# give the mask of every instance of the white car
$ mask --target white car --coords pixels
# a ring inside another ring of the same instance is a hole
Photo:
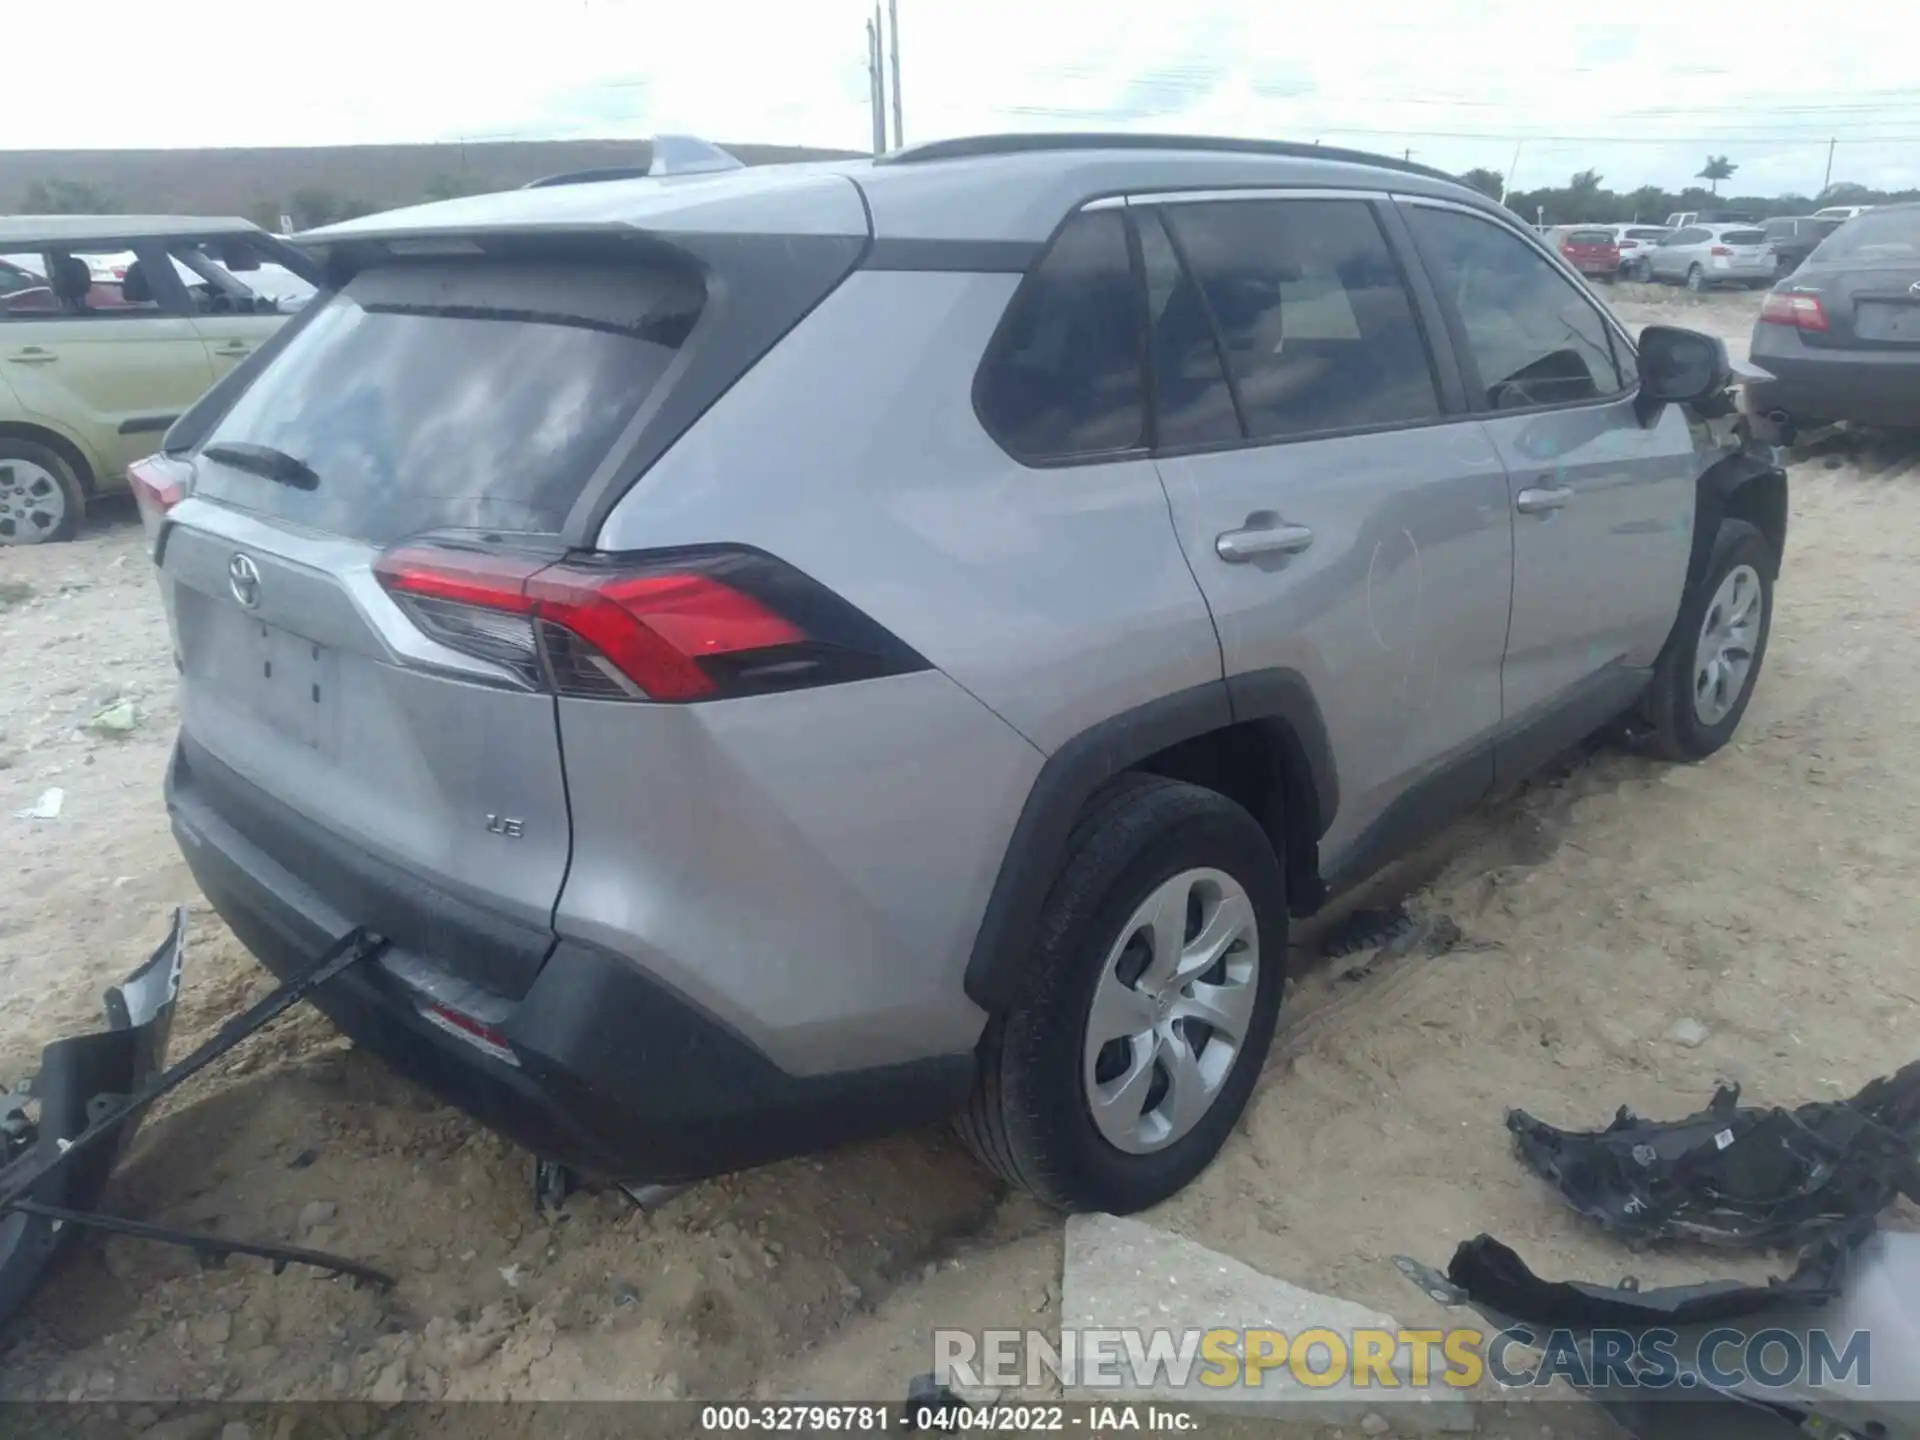
[[[1616,223],[1591,228],[1605,229],[1613,234],[1620,256],[1620,272],[1636,278],[1642,278],[1640,262],[1649,256],[1654,245],[1671,233],[1667,227],[1645,223]]]
[[[1851,219],[1874,208],[1870,205],[1845,205],[1839,206],[1824,207],[1813,212],[1813,218],[1846,220]]]
[[[1775,277],[1776,262],[1772,243],[1764,230],[1749,223],[1717,223],[1686,226],[1676,229],[1645,253],[1646,278],[1685,284],[1688,289],[1699,292],[1717,285],[1771,285]]]

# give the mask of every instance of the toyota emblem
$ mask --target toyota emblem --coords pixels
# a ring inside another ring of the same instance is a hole
[[[243,607],[250,610],[257,608],[260,599],[261,577],[254,561],[244,553],[235,553],[229,561],[228,572],[230,589],[236,601]]]

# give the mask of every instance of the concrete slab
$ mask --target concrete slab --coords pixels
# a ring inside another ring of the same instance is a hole
[[[1438,1382],[1445,1361],[1437,1347],[1432,1351],[1429,1383],[1415,1387],[1413,1347],[1396,1343],[1382,1355],[1395,1385],[1376,1371],[1361,1385],[1349,1360],[1357,1332],[1399,1337],[1402,1328],[1394,1318],[1338,1297],[1323,1295],[1261,1273],[1234,1258],[1138,1220],[1080,1214],[1066,1224],[1061,1316],[1063,1345],[1072,1333],[1083,1350],[1069,1398],[1099,1402],[1162,1402],[1244,1415],[1263,1415],[1351,1424],[1371,1419],[1365,1433],[1429,1433],[1473,1430],[1467,1393]],[[1268,1338],[1266,1363],[1252,1376],[1246,1363],[1250,1331],[1279,1332],[1288,1344],[1310,1331],[1332,1332],[1347,1355],[1321,1342],[1297,1366]],[[1236,1331],[1237,1343],[1226,1352],[1218,1336],[1203,1349],[1192,1339],[1216,1331]],[[1223,1352],[1232,1359],[1231,1383],[1221,1384]],[[1089,1345],[1118,1357],[1102,1365],[1091,1357]],[[1193,1363],[1183,1366],[1175,1358],[1186,1347]]]

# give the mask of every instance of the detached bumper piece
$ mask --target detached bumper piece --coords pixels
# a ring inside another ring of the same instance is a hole
[[[1751,1247],[1793,1244],[1877,1214],[1902,1193],[1920,1203],[1920,1061],[1869,1084],[1849,1100],[1805,1104],[1793,1110],[1738,1106],[1738,1087],[1721,1087],[1706,1110],[1671,1123],[1641,1120],[1623,1106],[1608,1129],[1596,1132],[1564,1132],[1516,1109],[1506,1119],[1524,1163],[1554,1185],[1572,1208],[1631,1242],[1677,1239],[1716,1245]]]
[[[160,1227],[95,1211],[112,1170],[151,1104],[353,964],[380,954],[386,943],[359,930],[349,934],[312,965],[227,1022],[212,1038],[170,1069],[164,1069],[186,944],[186,911],[177,908],[167,938],[125,982],[105,992],[106,1030],[56,1041],[43,1048],[39,1072],[0,1097],[0,1329],[23,1308],[54,1259],[79,1229],[88,1228],[186,1246],[216,1260],[231,1254],[251,1254],[271,1261],[276,1271],[296,1262],[388,1287],[391,1277],[350,1260],[316,1251]]]

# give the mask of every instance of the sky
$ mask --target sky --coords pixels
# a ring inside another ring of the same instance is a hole
[[[1887,0],[1643,0],[1611,6],[1525,0],[897,0],[907,142],[993,130],[1124,129],[1268,136],[1402,154],[1456,173],[1474,165],[1508,173],[1514,189],[1564,183],[1575,170],[1598,169],[1610,189],[1687,184],[1711,153],[1737,163],[1733,194],[1817,191],[1835,139],[1832,178],[1891,188],[1920,185],[1920,7]],[[88,32],[139,42],[87,45],[82,86],[69,65],[9,65],[5,148],[127,148],[615,137],[688,132],[714,140],[867,148],[870,141],[864,26],[871,0],[469,0],[331,0],[319,6],[198,7],[187,24],[152,26],[150,4],[88,0]]]

